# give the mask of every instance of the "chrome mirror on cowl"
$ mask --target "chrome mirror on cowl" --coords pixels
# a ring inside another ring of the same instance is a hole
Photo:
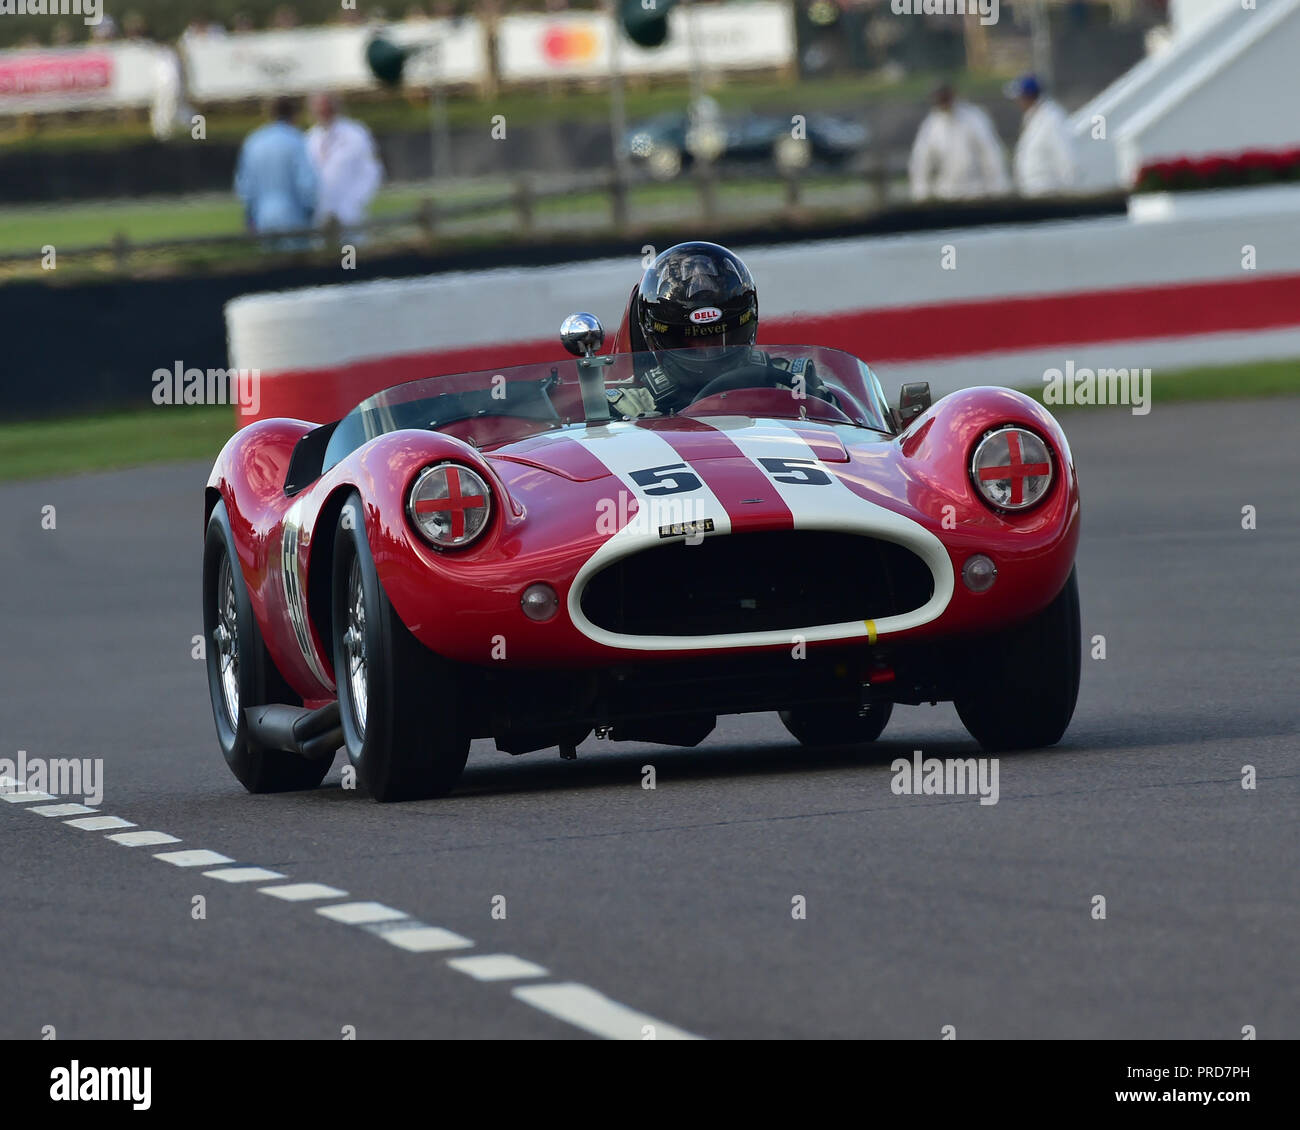
[[[604,330],[600,321],[595,315],[584,312],[576,312],[565,318],[560,328],[561,342],[568,352],[578,357],[590,357],[604,344]]]
[[[590,425],[608,424],[610,420],[610,411],[604,383],[604,370],[610,359],[595,356],[597,350],[603,345],[605,336],[602,324],[595,315],[585,312],[576,312],[565,318],[560,329],[560,340],[567,351],[579,358],[578,364],[579,380],[586,422]]]

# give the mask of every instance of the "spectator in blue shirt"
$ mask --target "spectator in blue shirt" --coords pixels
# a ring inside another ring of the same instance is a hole
[[[240,151],[235,178],[235,190],[244,205],[246,219],[250,230],[259,233],[283,231],[311,227],[317,203],[317,178],[308,153],[305,136],[293,123],[297,109],[295,99],[280,96],[272,103],[272,121],[252,132],[244,141]]]

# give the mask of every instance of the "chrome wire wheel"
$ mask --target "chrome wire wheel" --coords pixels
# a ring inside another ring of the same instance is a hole
[[[233,570],[229,556],[223,556],[217,580],[217,624],[213,632],[213,643],[217,652],[223,703],[232,728],[238,729],[240,704],[239,677],[239,645],[236,598]]]
[[[203,558],[202,611],[205,673],[217,738],[223,758],[238,781],[252,794],[316,788],[330,768],[331,757],[308,759],[280,749],[270,748],[258,741],[247,719],[251,710],[267,706],[299,707],[303,700],[279,671],[267,650],[241,567],[238,545],[233,534],[225,500],[216,501],[207,521]]]
[[[365,609],[360,562],[354,557],[349,570],[347,608],[347,626],[342,639],[354,722],[359,735],[365,736],[368,699],[368,673],[366,653],[365,622]]]

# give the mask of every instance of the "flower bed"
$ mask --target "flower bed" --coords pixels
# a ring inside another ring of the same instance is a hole
[[[1275,151],[1250,151],[1229,155],[1213,155],[1190,159],[1154,162],[1144,166],[1140,172],[1135,187],[1135,192],[1175,192],[1287,183],[1300,181],[1300,148]]]

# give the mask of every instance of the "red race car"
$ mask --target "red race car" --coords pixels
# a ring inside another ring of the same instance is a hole
[[[443,795],[457,783],[472,737],[490,737],[507,754],[556,747],[568,758],[586,736],[695,746],[724,714],[774,710],[802,744],[869,743],[883,732],[894,705],[952,700],[971,735],[987,750],[1050,746],[1062,737],[1077,701],[1081,644],[1075,567],[1080,500],[1066,436],[1046,409],[1013,390],[982,386],[930,403],[927,385],[907,385],[893,410],[869,366],[844,352],[819,347],[766,345],[741,367],[705,384],[688,407],[670,415],[621,415],[633,392],[654,376],[655,356],[620,349],[598,356],[604,333],[591,315],[572,315],[561,332],[572,360],[416,380],[379,392],[333,423],[270,418],[238,431],[220,454],[206,488],[203,593],[208,675],[219,742],[232,771],[251,792],[315,787],[342,745],[371,796],[384,800]]]

